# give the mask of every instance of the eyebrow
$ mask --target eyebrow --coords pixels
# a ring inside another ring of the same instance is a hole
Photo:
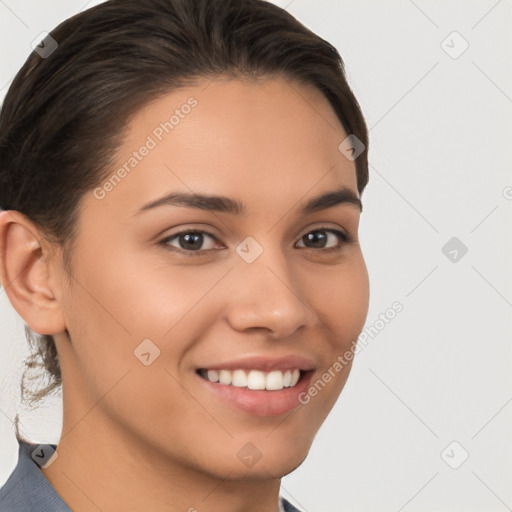
[[[191,193],[170,193],[160,198],[152,201],[142,206],[134,215],[165,205],[186,207],[237,215],[246,215],[247,211],[244,204],[239,201],[223,196],[206,195]],[[354,205],[358,210],[362,212],[362,203],[358,196],[350,189],[343,187],[314,197],[305,202],[299,203],[299,213],[304,215],[309,214],[336,206],[341,204]]]

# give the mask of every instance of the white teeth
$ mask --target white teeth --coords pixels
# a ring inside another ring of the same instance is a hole
[[[213,382],[218,382],[219,380],[219,372],[216,370],[208,370],[207,373],[207,379]]]
[[[226,370],[220,370],[219,375],[219,380],[221,384],[229,385],[232,381],[232,374],[230,371]]]
[[[265,387],[268,390],[278,390],[283,389],[284,385],[283,384],[283,373],[280,371],[272,371],[266,376]]]
[[[247,373],[245,370],[239,369],[234,370],[202,370],[201,375],[208,380],[215,383],[219,382],[225,385],[232,385],[236,387],[244,387],[253,390],[280,390],[284,388],[295,386],[300,378],[300,370],[296,369],[283,371],[279,370],[274,370],[266,373],[258,370],[251,370]]]
[[[233,373],[232,382],[230,383],[234,386],[239,387],[247,387],[248,383],[248,379],[246,373],[242,370],[235,370]]]
[[[265,389],[265,375],[263,372],[255,370],[250,370],[247,381],[247,387],[252,390],[261,390]]]

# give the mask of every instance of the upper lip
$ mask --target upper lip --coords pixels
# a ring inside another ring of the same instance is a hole
[[[228,370],[241,369],[253,369],[263,371],[295,369],[306,371],[315,369],[315,365],[312,360],[296,355],[287,356],[274,358],[266,356],[255,356],[237,359],[215,364],[209,364],[199,368],[209,370],[220,370],[224,369]]]

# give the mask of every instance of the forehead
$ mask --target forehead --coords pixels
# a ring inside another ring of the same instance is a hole
[[[247,204],[256,203],[263,209],[281,204],[287,199],[295,203],[310,192],[314,195],[343,185],[357,192],[355,166],[337,148],[347,135],[328,101],[317,89],[280,78],[260,80],[215,79],[174,91],[149,103],[130,120],[126,136],[116,155],[111,175],[121,174],[123,178],[111,180],[112,185],[102,201],[102,208],[124,209],[127,217],[143,204],[166,192],[174,191],[216,194],[233,197]]]

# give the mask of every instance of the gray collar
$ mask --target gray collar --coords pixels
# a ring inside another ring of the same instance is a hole
[[[49,446],[36,443],[29,443],[18,439],[19,446],[18,463],[3,486],[0,490],[0,510],[4,512],[12,512],[20,510],[28,512],[72,512],[43,474],[35,460],[37,454],[41,453],[41,446]],[[57,445],[50,445],[54,450]]]

